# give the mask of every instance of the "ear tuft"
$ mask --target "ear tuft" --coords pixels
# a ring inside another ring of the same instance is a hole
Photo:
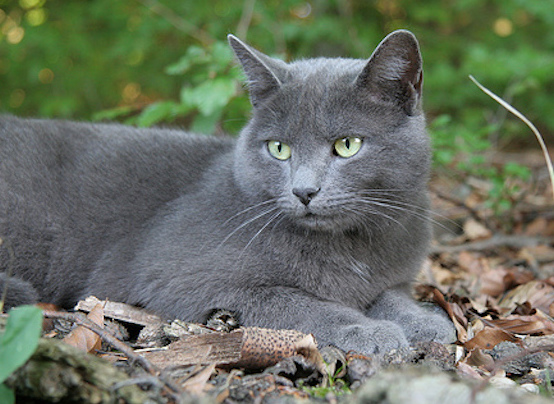
[[[357,83],[362,89],[367,90],[381,101],[394,104],[401,107],[410,115],[415,114],[420,106],[423,79],[422,62],[418,41],[412,33],[406,30],[397,30],[388,35],[375,50],[363,70],[357,78]]]
[[[282,80],[285,76],[286,72],[286,64],[278,60],[269,57],[247,45],[243,42],[233,35],[229,34],[228,39],[230,45],[242,67],[248,79],[248,86],[252,104],[255,108],[280,88]]]

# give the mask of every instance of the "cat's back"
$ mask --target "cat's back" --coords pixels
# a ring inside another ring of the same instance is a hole
[[[220,157],[231,152],[234,140],[190,134],[179,130],[161,129],[142,129],[116,124],[94,124],[55,120],[23,119],[10,116],[0,116],[0,206],[3,222],[23,210],[27,216],[29,212],[40,211],[53,218],[57,216],[79,215],[94,217],[101,222],[115,220],[124,216],[150,216],[153,209],[197,187],[206,170]]]

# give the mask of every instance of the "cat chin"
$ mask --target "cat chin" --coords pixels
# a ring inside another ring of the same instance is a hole
[[[307,214],[307,215],[290,217],[291,222],[297,227],[314,232],[337,233],[355,229],[355,224],[349,221],[338,220],[332,217],[327,217],[311,214]]]

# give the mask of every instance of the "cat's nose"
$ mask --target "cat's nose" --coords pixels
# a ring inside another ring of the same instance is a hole
[[[293,188],[292,190],[293,194],[297,196],[303,204],[307,206],[313,198],[317,195],[320,190],[320,188],[313,188],[309,187],[311,188]]]

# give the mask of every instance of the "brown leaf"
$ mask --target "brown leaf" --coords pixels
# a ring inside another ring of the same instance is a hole
[[[504,318],[490,321],[493,325],[511,333],[520,334],[540,334],[545,335],[554,333],[554,324],[550,319],[538,314],[530,315],[525,316],[517,315],[511,315]]]
[[[465,234],[468,239],[473,241],[478,240],[486,239],[492,237],[492,232],[480,223],[471,217],[470,219],[466,220],[463,225],[463,229]]]
[[[480,258],[476,253],[472,253],[467,251],[461,251],[458,256],[458,264],[460,268],[469,273],[479,275],[483,273],[483,269],[482,264]]]
[[[457,332],[457,337],[460,342],[465,342],[467,339],[467,333],[466,328],[467,324],[467,320],[463,313],[462,309],[458,305],[454,303],[450,303],[446,301],[444,295],[437,288],[433,288],[433,296],[435,303],[439,305],[448,315],[453,322]]]
[[[102,304],[105,317],[110,318],[132,324],[136,324],[144,326],[153,325],[157,325],[165,322],[160,317],[148,312],[147,310],[143,309],[123,303],[108,301],[102,301],[92,295],[83,300],[79,301],[75,307],[75,310],[89,312],[95,308],[98,304]]]
[[[469,365],[474,366],[490,371],[493,370],[495,365],[493,357],[489,354],[482,352],[482,350],[478,348],[474,348],[476,349],[471,350],[467,357],[463,361]]]
[[[94,352],[101,349],[101,339],[96,333],[81,325],[72,330],[63,340],[66,343],[86,352]],[[91,312],[87,316],[91,321],[103,328],[104,326],[104,319],[103,308],[101,304],[97,304]]]
[[[207,383],[215,370],[215,364],[211,364],[206,366],[198,372],[194,374],[190,377],[182,384],[183,390],[194,395],[199,396],[203,395],[207,387]]]
[[[463,377],[468,377],[477,380],[481,381],[484,380],[483,376],[473,367],[466,363],[461,361],[459,361],[456,366],[458,374],[462,376]]]
[[[497,297],[504,293],[506,289],[505,277],[508,275],[508,271],[504,268],[498,267],[484,272],[480,277],[481,287],[480,292],[488,295],[493,297]]]
[[[505,341],[514,342],[520,342],[520,339],[514,336],[509,332],[502,329],[496,328],[486,327],[477,333],[473,338],[468,341],[464,343],[464,347],[470,351],[477,348],[484,349],[491,349],[495,346],[501,342]]]
[[[523,304],[527,301],[534,308],[538,309],[548,314],[551,303],[554,303],[554,287],[543,281],[530,281],[510,291],[503,297],[499,303],[499,306],[506,309],[511,312],[516,308],[518,304]]]

